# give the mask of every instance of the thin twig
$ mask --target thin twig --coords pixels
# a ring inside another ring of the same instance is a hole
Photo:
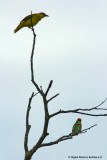
[[[48,102],[52,100],[58,96],[59,94],[59,93],[49,99]]]
[[[84,133],[83,132],[88,130],[98,125],[96,124],[88,128],[81,131],[80,133]]]
[[[38,94],[40,93],[38,91],[37,93],[33,95],[33,97],[37,95]]]
[[[48,93],[52,85],[53,81],[54,80],[51,80],[47,89],[45,95],[47,96]]]
[[[73,112],[71,113],[76,113],[85,115],[98,117],[101,116],[102,117],[103,116],[107,116],[107,114],[92,114],[81,112]]]
[[[96,108],[97,108],[103,104],[107,101],[107,97],[105,100],[100,103],[100,104],[95,107]],[[93,106],[93,108],[94,108],[94,107]]]
[[[25,152],[28,152],[28,136],[31,126],[30,124],[29,126],[29,114],[31,107],[32,98],[34,97],[34,91],[29,99],[27,110],[26,115],[26,130],[25,134],[24,143]]]
[[[83,109],[79,108],[74,111],[85,111],[98,110],[107,110],[107,109],[101,108],[97,108],[104,104],[107,100],[107,98],[98,105],[94,107],[87,109]]]

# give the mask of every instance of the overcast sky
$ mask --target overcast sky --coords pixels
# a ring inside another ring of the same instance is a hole
[[[14,30],[22,19],[26,16],[30,14],[32,9],[32,13],[44,12],[50,16],[43,19],[34,27],[37,35],[36,42],[34,61],[35,78],[39,86],[42,86],[45,91],[46,88],[50,80],[54,81],[53,85],[49,94],[49,97],[57,93],[61,95],[51,102],[50,101],[49,110],[51,114],[60,109],[65,109],[88,108],[93,107],[101,103],[107,96],[107,0],[47,0],[15,0],[0,0],[0,15],[1,23],[0,36],[1,42],[0,53],[0,94],[1,98],[0,105],[0,145],[0,160],[24,160],[24,146],[23,148],[25,129],[25,118],[28,101],[32,91],[37,92],[31,81],[30,72],[30,57],[32,46],[32,42],[33,38],[31,30],[24,28],[15,34],[14,35]],[[77,118],[82,118],[82,123],[83,129],[90,127],[91,125],[98,124],[98,125],[90,130],[86,133],[75,137],[71,140],[66,141],[50,147],[45,147],[38,150],[36,154],[35,153],[31,160],[69,160],[68,156],[102,156],[102,160],[107,159],[107,117],[93,117],[74,114],[62,114],[51,120],[49,124],[49,131],[50,135],[46,138],[45,142],[49,142],[58,138],[63,135],[69,134]],[[30,124],[32,125],[29,136],[29,148],[31,148],[37,141],[42,132],[44,121],[44,113],[42,100],[39,95],[32,101],[32,108],[30,114]],[[107,102],[102,107],[107,108]],[[92,113],[105,113],[96,111]]]

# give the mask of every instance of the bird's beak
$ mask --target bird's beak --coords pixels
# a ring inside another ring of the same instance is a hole
[[[49,17],[49,15],[44,15],[47,17]]]

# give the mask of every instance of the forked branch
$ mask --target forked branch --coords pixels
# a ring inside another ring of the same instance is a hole
[[[100,110],[104,111],[102,110],[107,110],[106,108],[97,108],[104,104],[107,100],[107,97],[105,100],[100,103],[100,104],[95,107],[90,108],[86,109],[88,108],[84,109],[80,108],[72,110],[68,110],[64,111],[66,110],[62,110],[60,109],[59,111],[54,113],[50,115],[50,119],[51,118],[57,115],[64,113],[76,113],[85,115],[98,117],[99,116],[107,116],[107,112],[106,114],[96,114],[86,113],[86,111],[90,111],[94,110],[92,111],[96,110]]]

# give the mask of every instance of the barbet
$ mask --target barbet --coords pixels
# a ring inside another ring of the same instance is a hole
[[[80,133],[82,128],[81,119],[82,118],[78,118],[75,124],[74,124],[72,129],[72,133],[69,134],[71,135],[75,135]]]

